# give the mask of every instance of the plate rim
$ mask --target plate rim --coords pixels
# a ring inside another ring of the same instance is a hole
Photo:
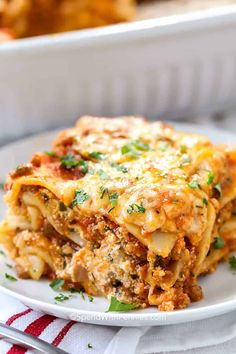
[[[234,299],[228,300],[216,304],[204,306],[199,308],[187,308],[170,312],[160,312],[157,308],[153,307],[157,312],[150,313],[118,312],[109,312],[89,311],[81,309],[69,308],[63,305],[57,304],[52,304],[45,302],[17,293],[13,290],[7,288],[0,284],[0,292],[6,295],[9,295],[20,301],[27,306],[29,306],[50,314],[55,313],[60,315],[64,318],[69,318],[77,322],[92,323],[100,325],[124,326],[125,327],[137,327],[145,325],[158,326],[191,322],[215,317],[219,315],[224,314],[236,309],[236,294]]]

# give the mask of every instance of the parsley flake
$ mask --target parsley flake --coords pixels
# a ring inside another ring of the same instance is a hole
[[[84,174],[88,173],[88,163],[86,161],[82,160],[80,160],[78,164],[79,167],[80,165],[82,173],[84,173]]]
[[[213,172],[211,170],[208,174],[207,180],[207,184],[209,185],[213,183],[215,176]]]
[[[84,203],[89,197],[89,195],[82,189],[80,189],[75,191],[75,195],[73,200],[71,204],[71,205],[73,209],[76,205],[80,205]]]
[[[128,173],[129,170],[125,166],[117,164],[118,163],[111,163],[111,165],[110,163],[111,167],[115,168],[119,171],[123,172],[124,173]]]
[[[140,140],[133,140],[135,141],[131,141],[129,144],[125,145],[121,148],[121,151],[122,155],[127,155],[134,158],[138,158],[141,154],[142,152],[149,151],[150,149],[149,145],[141,142]]]
[[[80,291],[75,288],[69,288],[69,292],[73,294],[75,293],[79,293]]]
[[[90,152],[89,157],[90,157],[95,160],[104,160],[106,158],[104,154],[101,152],[95,151],[91,153]]]
[[[0,255],[6,257],[6,255],[3,250],[0,250]]]
[[[110,196],[108,196],[110,201],[113,206],[117,205],[117,200],[119,196],[119,193],[117,192],[113,193],[108,195]]]
[[[100,189],[101,191],[100,199],[103,199],[106,193],[108,193],[108,188],[101,187]]]
[[[191,181],[189,184],[188,182],[188,187],[192,188],[193,189],[197,189],[197,188],[201,189],[201,187],[198,181],[196,180]]]
[[[219,237],[215,237],[214,240],[214,241],[213,245],[214,249],[221,249],[225,246],[225,242],[223,238],[222,240],[222,238],[218,236]]]
[[[129,205],[127,209],[127,213],[129,214],[136,213],[145,213],[146,209],[143,207],[143,203],[142,203],[139,205],[135,203],[134,203],[130,205]]]
[[[113,206],[116,206],[118,197],[119,197],[119,193],[118,192],[110,193],[108,189],[108,188],[101,187],[100,189],[101,191],[100,199],[103,199],[106,193],[107,195],[109,200]]]
[[[92,344],[88,343],[87,346],[90,350],[91,349],[93,348]]]
[[[107,312],[120,311],[129,311],[134,309],[138,307],[138,305],[136,304],[126,304],[121,302],[114,297],[111,297],[110,305],[107,311]]]
[[[236,270],[236,257],[235,256],[231,256],[229,259],[229,263],[230,267],[232,270]]]
[[[56,279],[50,283],[49,286],[55,291],[57,291],[61,289],[61,288],[64,284],[64,280],[62,279]]]
[[[66,154],[68,155],[62,155],[60,156],[61,162],[61,166],[67,169],[73,169],[71,168],[81,167],[81,170],[85,175],[88,171],[88,165],[86,161],[82,160],[77,160],[74,155],[70,154]]]
[[[61,166],[65,167],[67,169],[71,169],[77,167],[79,165],[79,161],[75,158],[75,156],[71,154],[66,154],[68,155],[62,155],[60,156],[61,162]]]
[[[45,154],[51,157],[57,156],[57,153],[54,151],[46,151]]]
[[[204,197],[202,200],[203,204],[208,205],[208,200]]]
[[[67,296],[61,293],[55,297],[54,298],[55,301],[58,302],[62,302],[70,299],[70,296]]]
[[[10,281],[15,282],[18,280],[13,276],[6,273],[5,274],[5,278]]]
[[[92,296],[88,295],[89,302],[93,302],[94,300],[94,298]]]
[[[106,171],[105,171],[101,169],[98,171],[98,174],[102,180],[106,180],[110,179],[110,178]]]
[[[113,207],[109,209],[108,212],[109,213],[115,209],[115,207]]]
[[[5,182],[0,182],[0,189],[3,190],[4,190]]]

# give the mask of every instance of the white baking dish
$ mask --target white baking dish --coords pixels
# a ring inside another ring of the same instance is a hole
[[[72,123],[79,115],[86,114],[102,115],[141,114],[153,118],[174,118],[206,112],[213,112],[236,107],[236,5],[163,18],[88,30],[72,32],[65,34],[41,37],[6,43],[0,46],[0,116],[1,122],[0,143],[34,132]]]

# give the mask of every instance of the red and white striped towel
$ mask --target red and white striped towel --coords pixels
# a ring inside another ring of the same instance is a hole
[[[127,354],[148,354],[152,353],[171,354],[236,354],[236,313],[235,311],[228,314],[205,320],[176,325],[156,327],[122,328],[92,325],[63,320],[28,308],[16,300],[4,295],[0,294],[0,322],[5,323],[18,329],[24,331],[63,349],[70,354]],[[27,350],[19,346],[12,345],[3,340],[0,340],[0,354],[33,354],[33,351]]]
[[[105,327],[73,322],[57,318],[53,316],[38,312],[28,308],[16,300],[4,295],[0,295],[0,321],[39,338],[61,348],[69,353],[91,353],[103,353],[111,340],[119,329],[111,327]],[[12,345],[3,340],[0,340],[0,354],[17,354],[32,353],[34,352],[22,348],[16,345]],[[91,348],[87,347],[89,343],[93,347]]]

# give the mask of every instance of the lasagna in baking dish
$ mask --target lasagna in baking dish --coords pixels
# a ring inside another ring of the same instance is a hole
[[[74,128],[62,131],[57,137],[50,151],[35,153],[29,163],[21,164],[9,174],[5,186],[6,194],[5,199],[9,209],[0,229],[0,240],[14,260],[19,277],[38,280],[42,277],[64,280],[66,288],[83,289],[89,294],[115,298],[120,302],[144,307],[154,305],[164,312],[183,308],[202,298],[202,291],[197,281],[200,274],[214,271],[219,261],[225,259],[231,250],[236,249],[236,152],[226,146],[213,145],[205,136],[175,131],[171,126],[160,122],[148,122],[141,118],[111,118],[81,117]]]
[[[133,18],[135,11],[135,0],[0,0],[0,34],[14,38],[28,37],[58,32],[62,32],[91,27],[101,26],[126,21]]]

